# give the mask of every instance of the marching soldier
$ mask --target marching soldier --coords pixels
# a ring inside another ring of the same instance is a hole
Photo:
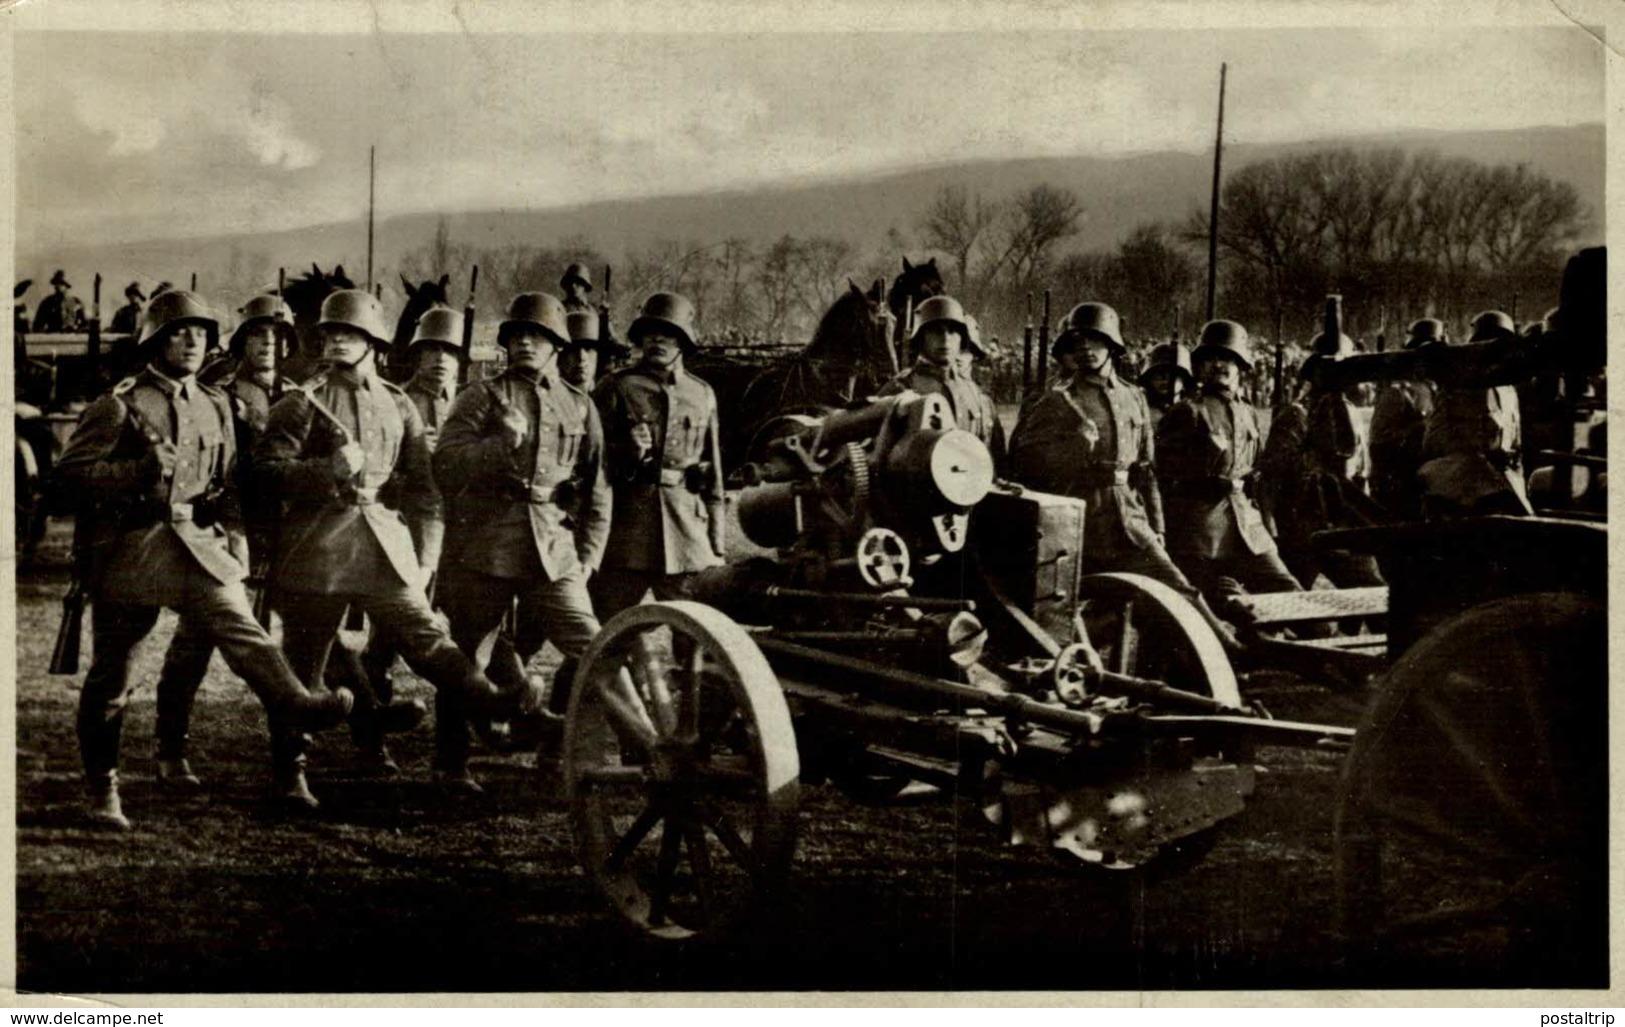
[[[415,358],[415,371],[403,389],[422,420],[427,448],[433,453],[455,397],[461,358],[462,313],[451,309],[435,307],[422,313],[407,349]],[[397,773],[399,769],[387,747],[384,734],[414,728],[425,711],[417,702],[395,702],[391,674],[397,653],[383,638],[373,637],[362,657],[365,677],[379,703],[379,715],[353,721],[353,737],[368,764],[387,774]],[[431,476],[432,502],[426,506],[419,537],[418,563],[433,575],[440,563],[445,534],[445,521],[441,495]],[[426,593],[433,597],[432,583]]]
[[[84,314],[82,302],[70,292],[72,286],[67,280],[63,270],[57,269],[49,282],[54,292],[41,301],[34,320],[33,331],[37,333],[72,332],[84,330]]]
[[[421,418],[408,396],[378,375],[377,351],[387,346],[389,335],[378,300],[364,290],[339,290],[324,300],[318,325],[329,369],[281,398],[255,450],[256,474],[281,498],[285,511],[275,578],[288,658],[312,680],[319,678],[346,609],[354,603],[367,613],[377,634],[440,691],[456,691],[474,709],[494,715],[518,714],[537,699],[525,685],[499,691],[467,658],[432,614],[424,587],[430,569],[421,564],[424,526],[434,510],[435,494],[430,477],[430,455]],[[316,807],[305,777],[304,738],[292,731],[274,737],[277,780],[283,798],[295,805]]]
[[[1512,385],[1489,387],[1441,387],[1436,392],[1432,409],[1427,416],[1422,446],[1423,463],[1418,473],[1423,489],[1423,511],[1432,518],[1478,514],[1531,514],[1521,465],[1521,420],[1517,389]],[[1486,311],[1473,318],[1469,344],[1513,337],[1517,332],[1511,318],[1499,311]]]
[[[1169,556],[1163,543],[1164,523],[1161,494],[1155,473],[1154,445],[1149,407],[1141,390],[1117,377],[1113,360],[1125,352],[1116,311],[1104,303],[1085,302],[1074,307],[1063,321],[1055,350],[1074,357],[1076,372],[1063,388],[1044,390],[1023,411],[1011,439],[1008,465],[1011,478],[1032,488],[1086,500],[1085,573],[1112,571],[1145,574],[1179,591],[1193,602],[1227,645],[1235,644],[1232,630],[1210,608]]]
[[[599,316],[585,311],[573,311],[568,314],[569,344],[559,355],[559,371],[564,380],[579,389],[590,392],[597,384],[603,363],[622,361],[630,354],[630,349],[612,338],[606,340],[599,337]],[[607,355],[607,361],[600,360]]]
[[[1421,495],[1416,475],[1421,464],[1422,442],[1427,417],[1433,408],[1435,385],[1427,380],[1401,380],[1388,383],[1378,391],[1371,422],[1372,496],[1396,521],[1414,521],[1421,519]],[[1444,322],[1433,318],[1423,318],[1410,325],[1404,349],[1448,344]]]
[[[228,343],[228,352],[233,361],[231,374],[217,385],[229,399],[237,455],[237,483],[247,535],[249,566],[263,576],[277,527],[274,500],[257,495],[251,468],[253,442],[266,425],[271,405],[282,393],[276,363],[282,339],[293,332],[293,313],[277,296],[255,296],[240,312],[243,319]],[[202,787],[188,760],[190,715],[197,692],[203,681],[216,646],[207,632],[187,617],[181,617],[170,645],[157,685],[157,780],[160,786],[192,791]]]
[[[1275,533],[1282,561],[1299,581],[1311,586],[1321,573],[1339,589],[1385,584],[1374,558],[1368,554],[1315,548],[1310,536],[1329,529],[1369,526],[1384,518],[1368,494],[1371,466],[1369,427],[1364,409],[1370,406],[1372,387],[1362,381],[1338,390],[1324,390],[1312,384],[1308,402],[1293,401],[1277,409],[1260,464],[1261,506],[1267,526]],[[1351,355],[1357,350],[1350,336],[1320,333],[1311,342],[1311,354],[1300,373],[1304,381],[1315,382],[1314,364]]]
[[[997,466],[1002,464],[1006,448],[1004,431],[993,404],[960,365],[961,351],[967,349],[977,358],[984,355],[960,302],[948,296],[936,296],[923,301],[916,310],[916,327],[908,342],[915,364],[883,386],[880,395],[892,395],[908,390],[924,394],[939,394],[946,397],[954,412],[957,426],[977,436],[989,449]]]
[[[695,353],[693,305],[683,296],[657,292],[646,300],[628,333],[639,354],[635,366],[607,375],[594,393],[603,426],[608,477],[613,488],[614,515],[601,570],[590,583],[594,606],[603,620],[638,602],[652,589],[657,600],[685,599],[695,573],[722,564],[726,541],[725,499],[717,401],[710,386],[684,369],[684,353]]]
[[[1146,368],[1138,375],[1138,382],[1146,396],[1150,410],[1153,432],[1166,412],[1193,390],[1195,383],[1191,371],[1190,351],[1175,341],[1156,345],[1149,353]]]
[[[128,302],[114,313],[109,330],[111,334],[135,335],[138,330],[144,303],[147,299],[138,282],[131,282],[123,292]]]
[[[509,357],[505,373],[467,388],[454,403],[433,461],[437,480],[453,502],[439,594],[457,642],[470,655],[496,629],[517,597],[519,632],[512,645],[518,662],[493,660],[493,673],[518,673],[548,639],[568,658],[555,677],[552,706],[559,711],[575,659],[584,653],[599,629],[586,583],[601,561],[609,534],[611,494],[603,463],[604,441],[597,410],[588,395],[559,377],[557,356],[569,340],[564,305],[551,295],[527,292],[512,299],[498,337]],[[436,771],[448,787],[472,794],[482,790],[468,770],[469,726],[458,696],[441,694],[436,703]]]
[[[1302,587],[1280,560],[1275,543],[1247,491],[1264,439],[1253,407],[1239,397],[1242,372],[1253,367],[1253,357],[1245,328],[1236,322],[1218,319],[1204,326],[1192,356],[1199,391],[1168,410],[1158,426],[1156,444],[1166,499],[1168,550],[1196,587],[1210,597],[1238,595],[1238,586],[1252,592],[1299,591]]]
[[[589,268],[584,263],[576,262],[568,265],[559,283],[560,287],[564,294],[563,307],[566,312],[596,312],[585,294],[593,292]]]
[[[90,586],[93,602],[94,659],[83,686],[78,715],[78,735],[91,799],[89,817],[104,825],[129,828],[119,799],[117,767],[124,712],[130,696],[129,660],[132,649],[153,629],[161,606],[176,609],[190,629],[220,649],[230,669],[244,679],[267,709],[273,733],[321,728],[336,724],[348,714],[354,698],[345,690],[313,697],[252,613],[244,584],[246,557],[236,485],[234,424],[227,397],[194,379],[218,324],[201,297],[175,290],[146,308],[139,344],[150,365],[90,406],[58,466],[58,481],[65,494],[96,499],[81,505],[80,517],[94,517]]]

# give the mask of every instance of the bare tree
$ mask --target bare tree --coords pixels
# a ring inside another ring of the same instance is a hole
[[[829,237],[817,236],[803,241],[796,247],[794,283],[798,302],[815,323],[846,286],[851,264],[852,246],[845,241]]]
[[[1003,209],[998,230],[988,234],[990,259],[983,279],[990,283],[1003,274],[1012,289],[1019,291],[1029,287],[1051,260],[1057,243],[1077,233],[1084,209],[1080,199],[1070,190],[1045,184],[1038,185],[1018,196]]]
[[[963,187],[949,185],[942,187],[920,221],[923,245],[947,254],[953,259],[957,273],[957,286],[968,298],[976,291],[971,287],[970,266],[971,258],[983,236],[997,223],[1001,209],[1000,203],[986,201],[979,192],[971,194]]]

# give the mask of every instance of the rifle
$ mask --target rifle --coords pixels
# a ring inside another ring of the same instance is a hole
[[[465,385],[470,381],[473,358],[473,337],[479,269],[477,264],[472,267],[470,289],[468,299],[464,309],[461,346],[462,350],[462,360],[459,372],[459,385]]]
[[[102,280],[101,273],[94,275],[92,311],[87,326],[87,385],[86,400],[91,399],[100,394],[101,390],[100,368],[101,364],[101,337],[100,300]]]
[[[602,299],[599,306],[598,329],[599,345],[604,348],[600,352],[608,352],[608,348],[611,344],[612,334],[610,306],[612,294],[612,265],[606,264],[604,274],[604,290]]]
[[[1039,327],[1036,379],[1039,389],[1047,388],[1048,358],[1050,345],[1051,319],[1051,292],[1046,289],[1043,294],[1042,315],[1042,322]]]
[[[345,444],[353,441],[351,433],[335,413],[315,397],[313,388],[296,386],[303,394],[313,409],[331,423]],[[345,630],[360,631],[365,628],[364,611],[353,605],[348,608],[344,622]],[[269,594],[269,580],[260,592],[262,596]],[[256,603],[256,619],[260,614],[260,604]],[[268,606],[265,611],[267,619],[269,612]]]
[[[1026,320],[1023,333],[1023,362],[1022,395],[1024,400],[1032,388],[1032,362],[1034,338],[1034,327],[1032,313],[1032,294],[1030,290],[1026,295]]]

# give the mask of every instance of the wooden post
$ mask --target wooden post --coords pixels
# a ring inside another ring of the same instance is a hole
[[[1223,135],[1224,104],[1227,73],[1227,65],[1222,62],[1216,138],[1211,187],[1206,306],[1207,320],[1214,320],[1216,303],[1217,253],[1220,209],[1220,193]]]

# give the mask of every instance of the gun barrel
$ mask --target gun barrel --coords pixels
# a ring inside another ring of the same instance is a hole
[[[49,670],[51,675],[75,675],[79,671],[83,617],[85,601],[82,583],[76,578],[63,600],[63,615],[54,645]]]
[[[768,598],[823,602],[850,606],[888,608],[912,608],[929,611],[975,612],[975,600],[933,597],[846,592],[835,592],[779,586],[768,586],[762,592]]]

